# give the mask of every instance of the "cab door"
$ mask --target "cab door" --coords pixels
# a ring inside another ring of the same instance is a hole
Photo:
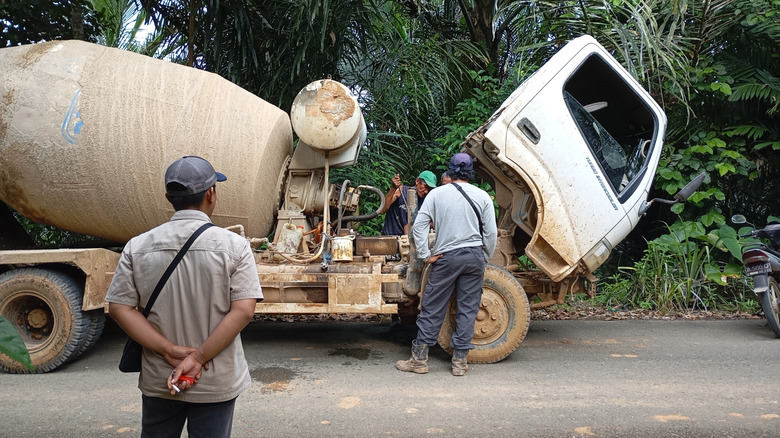
[[[525,253],[554,280],[560,280],[574,270],[581,262],[591,271],[603,263],[611,251],[636,225],[640,217],[638,210],[647,198],[660,157],[667,118],[656,102],[597,41],[588,35],[570,42],[507,99],[484,136],[500,150],[501,159],[524,177],[536,201],[537,211],[533,235]]]

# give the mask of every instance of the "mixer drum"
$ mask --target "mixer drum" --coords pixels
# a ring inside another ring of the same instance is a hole
[[[242,224],[250,237],[264,237],[270,233],[279,200],[277,182],[285,160],[292,152],[292,130],[287,113],[217,75],[138,54],[79,41],[57,41],[0,49],[0,200],[28,218],[74,232],[122,242],[168,220],[174,211],[164,196],[163,174],[168,165],[183,155],[202,155],[229,179],[217,185],[218,203],[212,219],[219,226]]]

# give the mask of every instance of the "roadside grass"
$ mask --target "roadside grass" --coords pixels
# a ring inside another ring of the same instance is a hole
[[[644,307],[638,306],[637,307],[608,300],[603,293],[597,293],[596,298],[590,298],[583,294],[577,294],[568,297],[563,304],[540,309],[531,310],[531,320],[559,320],[582,319],[605,320],[673,320],[686,319],[690,320],[709,319],[762,319],[764,315],[760,314],[760,304],[753,298],[753,304],[750,303],[751,299],[746,299],[742,305],[731,305],[707,309],[697,309],[662,311],[655,309],[647,303]]]
[[[742,317],[748,315],[760,315],[761,307],[758,299],[752,290],[752,279],[742,275],[742,266],[736,263],[731,255],[735,252],[739,253],[739,246],[729,251],[722,237],[712,232],[707,232],[700,224],[689,222],[678,222],[668,227],[669,233],[647,243],[642,258],[628,266],[618,266],[596,283],[597,295],[592,299],[583,299],[579,307],[603,308],[607,312],[632,312],[639,315],[670,316],[702,315],[724,317]],[[580,301],[574,296],[572,303]]]

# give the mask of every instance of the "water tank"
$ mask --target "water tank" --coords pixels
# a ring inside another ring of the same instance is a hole
[[[325,165],[325,156],[327,155],[331,169],[355,164],[367,136],[367,130],[358,101],[346,86],[330,79],[322,79],[310,83],[300,91],[294,100],[291,109],[291,121],[293,129],[299,138],[290,166],[290,170],[311,169],[322,169]]]
[[[212,219],[219,226],[243,224],[248,237],[261,237],[269,234],[279,202],[278,178],[287,157],[292,153],[291,121],[285,112],[217,75],[130,52],[79,41],[56,41],[45,43],[0,49],[0,200],[28,218],[71,231],[121,242],[168,220],[174,211],[164,196],[163,174],[168,165],[183,155],[200,155],[229,178],[217,187],[218,204]]]

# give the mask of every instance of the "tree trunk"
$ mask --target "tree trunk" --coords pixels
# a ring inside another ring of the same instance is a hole
[[[463,16],[468,22],[468,26],[471,36],[472,42],[482,43],[484,46],[489,58],[489,63],[498,67],[499,56],[498,51],[500,35],[494,34],[494,22],[496,18],[494,12],[496,8],[496,4],[495,0],[475,0],[471,6],[465,1],[459,2]]]
[[[84,22],[83,9],[82,4],[82,0],[71,0],[71,19],[70,21],[73,39],[82,40],[86,41],[86,37],[83,24]]]
[[[194,42],[193,44],[195,33],[195,22],[196,4],[196,0],[190,0],[189,23],[189,32],[187,44],[188,48],[188,64],[191,68],[194,64]]]

